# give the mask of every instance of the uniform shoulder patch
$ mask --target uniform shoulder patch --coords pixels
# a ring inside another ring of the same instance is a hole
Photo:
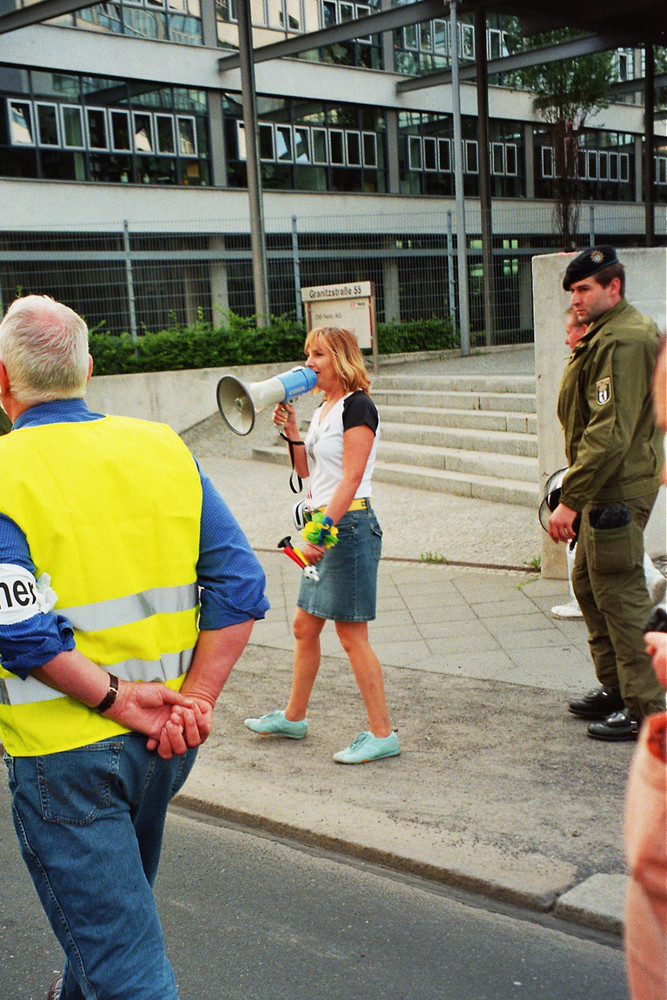
[[[597,398],[598,405],[605,405],[611,398],[611,377],[606,377],[596,382]]]

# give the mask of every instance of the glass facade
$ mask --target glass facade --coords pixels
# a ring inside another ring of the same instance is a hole
[[[629,133],[592,131],[582,133],[573,138],[576,145],[576,156],[572,160],[572,176],[578,186],[581,199],[585,200],[629,202],[635,200],[636,165],[635,160],[635,136]],[[555,183],[558,178],[559,162],[553,136],[549,130],[536,128],[534,132],[535,140],[535,192],[537,197],[550,198],[554,196]]]
[[[451,114],[440,116],[415,112],[400,112],[399,117],[399,161],[401,194],[454,195],[455,150],[453,140],[453,126]],[[497,197],[520,197],[526,194],[524,127],[516,122],[490,121],[489,126],[489,161],[492,196]],[[464,193],[469,196],[479,196],[479,149],[477,137],[477,119],[463,116],[461,152],[464,178]]]
[[[109,78],[0,66],[0,176],[144,184],[246,187],[247,151],[240,95],[120,78]],[[269,189],[453,196],[456,154],[462,158],[465,195],[479,197],[480,152],[476,117],[463,116],[461,150],[454,150],[451,114],[385,109],[365,103],[340,103],[299,98],[294,76],[290,77],[291,97],[258,96],[260,162],[263,184]],[[204,43],[203,3],[208,45],[232,49],[238,48],[235,0],[112,0],[54,19],[53,24],[201,47]],[[492,198],[555,198],[561,153],[546,125],[497,118],[489,122],[489,164]],[[633,202],[643,186],[641,134],[590,129],[575,137],[576,153],[573,175],[581,200]],[[254,45],[259,46],[363,18],[380,10],[382,0],[250,0]],[[385,36],[387,58],[396,72],[418,74],[450,68],[450,20],[443,18],[397,29]],[[374,34],[301,52],[300,58],[342,66],[383,70],[383,37]],[[487,57],[492,60],[508,54],[502,16],[490,13],[487,17]],[[667,143],[657,139],[654,157],[656,200],[667,202]],[[620,80],[632,79],[641,67],[640,51],[620,48],[615,55],[614,72]],[[474,26],[464,14],[457,27],[456,46],[462,63],[474,61]]]
[[[0,68],[0,174],[4,176],[35,177],[49,179],[162,184],[206,185],[210,183],[210,166],[207,95],[201,91],[100,77]]]
[[[263,185],[268,189],[331,191],[383,192],[387,190],[385,139],[385,118],[383,110],[353,105],[340,105],[293,99],[274,99],[258,97],[259,152]],[[233,187],[245,187],[247,182],[245,129],[243,121],[240,95],[228,94],[224,103],[225,140],[228,169],[228,184]]]

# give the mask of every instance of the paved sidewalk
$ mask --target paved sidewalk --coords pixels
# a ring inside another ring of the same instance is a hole
[[[566,599],[566,583],[543,580],[527,566],[540,552],[536,511],[382,484],[374,486],[374,504],[383,526],[385,542],[380,570],[378,618],[371,626],[371,640],[383,664],[390,715],[402,741],[401,757],[358,767],[335,765],[331,756],[366,725],[362,702],[331,625],[323,632],[323,661],[309,710],[310,734],[301,742],[256,736],[243,727],[242,718],[286,705],[291,675],[291,622],[298,585],[299,569],[274,546],[283,535],[293,534],[287,467],[218,457],[215,444],[223,430],[217,416],[184,436],[245,529],[266,570],[271,612],[254,630],[250,646],[235,669],[217,707],[214,730],[179,800],[217,815],[389,865],[614,932],[620,932],[626,875],[622,847],[622,805],[633,744],[600,744],[585,737],[586,724],[567,713],[566,699],[595,685],[582,621],[556,621],[548,609]],[[452,361],[457,367],[530,365],[531,351],[525,350]],[[450,562],[419,562],[425,552],[445,557]]]

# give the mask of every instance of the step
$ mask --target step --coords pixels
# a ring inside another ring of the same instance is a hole
[[[479,374],[477,375],[449,375],[437,376],[381,375],[373,380],[371,392],[374,399],[378,391],[395,390],[431,391],[442,392],[448,391],[510,394],[514,393],[534,395],[536,390],[536,377],[528,375],[487,375]]]
[[[425,445],[444,448],[458,448],[463,450],[483,452],[493,452],[537,458],[537,437],[529,434],[498,430],[477,430],[466,427],[423,426],[414,424],[392,423],[383,421],[381,425],[381,440],[400,442],[421,446]]]
[[[412,444],[385,440],[381,438],[378,445],[377,460],[386,463],[411,464],[424,469],[435,469],[516,480],[535,485],[539,478],[539,468],[537,459],[533,457],[508,455],[489,452],[463,450],[456,448],[438,447],[421,445],[417,447]]]
[[[453,469],[433,468],[385,460],[378,455],[374,469],[374,480],[421,489],[454,494],[461,496],[526,506],[536,509],[541,498],[537,485],[537,467],[532,486],[530,480],[521,481],[504,477],[500,478],[483,474],[457,471]],[[253,460],[265,461],[290,467],[283,447],[254,448],[252,454]]]
[[[500,479],[492,476],[476,475],[445,470],[419,468],[413,465],[394,463],[386,463],[377,459],[374,470],[374,480],[438,492],[451,493],[460,496],[531,507],[537,510],[540,498],[538,487],[508,479]]]
[[[537,434],[537,419],[534,413],[511,412],[470,409],[446,409],[442,408],[393,405],[378,405],[382,426],[402,423],[421,426],[454,427],[493,431],[511,431],[515,433]]]
[[[386,406],[432,407],[460,410],[494,410],[536,413],[536,393],[508,393],[473,391],[463,391],[392,388],[393,389],[377,389],[373,386],[373,398],[378,408]]]

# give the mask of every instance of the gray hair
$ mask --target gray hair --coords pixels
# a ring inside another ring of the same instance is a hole
[[[14,397],[21,403],[34,403],[63,398],[83,398],[88,380],[89,351],[87,326],[83,319],[70,308],[45,295],[29,295],[17,299],[10,305],[0,325],[0,361],[5,365]]]

